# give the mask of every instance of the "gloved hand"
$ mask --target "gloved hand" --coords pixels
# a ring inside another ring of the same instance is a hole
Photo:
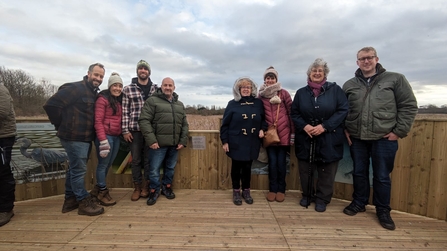
[[[102,140],[104,141],[100,141],[99,151],[99,155],[103,158],[107,157],[108,153],[109,155],[110,149],[110,144],[109,146],[108,140]]]
[[[291,135],[290,141],[290,145],[294,145],[295,138],[295,134],[293,132]]]

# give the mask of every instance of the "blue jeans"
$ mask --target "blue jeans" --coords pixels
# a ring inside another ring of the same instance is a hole
[[[269,191],[276,193],[278,192],[285,193],[286,185],[286,162],[287,150],[290,148],[287,146],[273,146],[267,147],[268,161]]]
[[[149,172],[150,188],[158,192],[160,189],[160,168],[164,163],[163,170],[163,176],[162,183],[163,185],[172,184],[174,173],[174,169],[177,162],[178,155],[178,151],[176,146],[170,146],[168,147],[161,147],[158,149],[153,149],[149,148],[149,161],[150,163],[149,168]]]
[[[385,138],[377,140],[360,140],[351,137],[352,143],[350,147],[351,156],[353,161],[354,168],[353,173],[353,183],[354,187],[353,198],[354,203],[360,206],[364,206],[368,204],[370,192],[369,172],[370,160],[372,160],[373,178],[373,203],[376,207],[376,209],[384,209],[391,210],[390,204],[391,190],[391,183],[390,174],[393,170],[395,157],[398,147],[398,141],[391,141]]]
[[[149,169],[149,160],[143,157],[147,154],[149,148],[146,146],[144,138],[141,131],[131,131],[133,139],[129,144],[130,150],[132,157],[131,167],[132,173],[133,183],[142,183],[143,178],[141,169],[143,169],[146,177]]]
[[[102,188],[106,188],[106,179],[108,172],[109,169],[112,165],[114,161],[119,150],[120,144],[120,137],[118,136],[114,136],[106,135],[108,142],[110,146],[110,151],[108,155],[104,158],[102,158],[99,154],[99,142],[98,138],[96,138],[95,143],[98,161],[98,165],[96,169],[96,183],[98,187]]]
[[[61,144],[64,148],[67,154],[69,162],[69,168],[66,174],[65,191],[65,198],[76,197],[77,201],[81,201],[89,195],[85,188],[85,176],[87,168],[86,165],[91,148],[91,142],[70,141],[68,140],[60,139]]]

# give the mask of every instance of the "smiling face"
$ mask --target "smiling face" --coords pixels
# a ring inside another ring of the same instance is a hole
[[[239,90],[242,97],[247,97],[251,95],[252,93],[252,87],[251,83],[247,81],[243,81],[243,83],[242,81],[239,87]]]
[[[319,83],[323,81],[325,77],[324,69],[323,66],[317,66],[312,68],[309,76],[310,80],[315,83]]]
[[[109,88],[109,92],[110,90],[111,95],[116,97],[120,96],[122,92],[123,86],[121,83],[116,83],[112,84]]]
[[[92,83],[94,87],[98,87],[100,86],[103,80],[105,72],[104,68],[102,68],[98,66],[94,66],[92,70],[87,72],[87,81]]]
[[[146,67],[142,66],[140,66],[137,71],[137,75],[140,80],[144,80],[148,79],[149,75],[149,71]]]
[[[365,77],[369,77],[373,76],[376,72],[376,66],[378,62],[379,58],[376,55],[375,51],[371,50],[362,50],[358,52],[357,57],[357,64]]]
[[[170,78],[166,78],[162,80],[161,90],[168,100],[172,99],[175,88],[175,86],[174,81]]]
[[[264,81],[267,86],[269,86],[277,83],[277,81],[274,75],[275,74],[267,74]]]

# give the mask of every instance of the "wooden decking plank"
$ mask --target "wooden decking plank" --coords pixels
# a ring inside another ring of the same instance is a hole
[[[111,196],[117,200],[116,206],[106,208],[103,215],[91,217],[78,215],[76,210],[66,214],[60,213],[64,195],[21,202],[17,202],[14,210],[16,214],[8,224],[0,228],[0,250],[62,250],[131,250],[144,249],[167,250],[340,250],[381,250],[385,249],[398,250],[447,250],[447,222],[395,211],[391,213],[396,225],[396,231],[389,231],[381,227],[377,220],[373,206],[367,206],[367,211],[354,216],[348,216],[342,213],[343,209],[350,202],[334,199],[324,213],[315,212],[313,203],[307,210],[298,204],[302,194],[298,191],[288,191],[284,203],[266,202],[265,197],[266,191],[253,191],[254,205],[235,206],[232,202],[231,191],[213,190],[174,190],[177,197],[173,200],[168,200],[162,195],[154,206],[146,206],[146,198],[135,202],[130,201],[131,189],[111,189]]]

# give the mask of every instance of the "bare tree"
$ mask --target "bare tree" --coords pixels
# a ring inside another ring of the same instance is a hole
[[[45,113],[42,107],[46,101],[57,89],[57,87],[50,84],[49,80],[42,80],[37,84],[33,77],[22,70],[16,70],[6,69],[3,65],[0,69],[0,79],[8,89],[13,99],[15,110],[17,116],[32,116],[45,114]]]

